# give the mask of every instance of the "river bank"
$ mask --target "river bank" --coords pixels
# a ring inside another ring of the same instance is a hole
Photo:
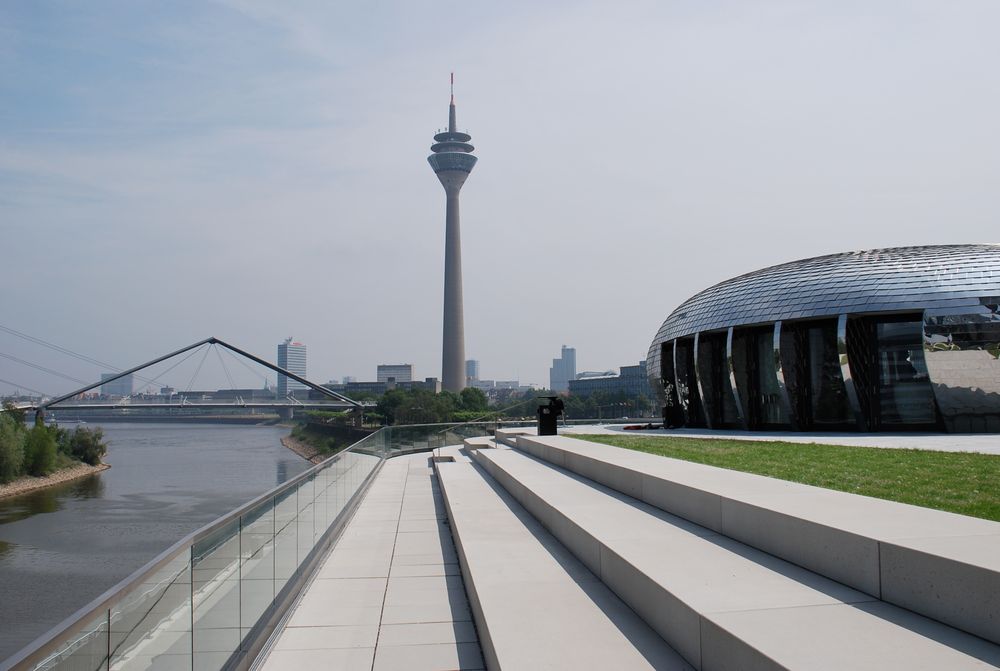
[[[110,468],[110,464],[101,464],[94,466],[81,463],[80,464],[63,469],[42,477],[24,476],[5,484],[0,484],[0,499],[15,496],[36,490],[67,482],[103,471]]]
[[[303,442],[291,436],[281,437],[281,444],[285,447],[301,457],[314,464],[318,464],[329,455],[322,454],[318,449]]]

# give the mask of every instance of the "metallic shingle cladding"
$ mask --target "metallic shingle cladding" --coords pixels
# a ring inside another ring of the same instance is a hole
[[[759,270],[722,282],[699,293],[686,301],[669,315],[657,333],[653,345],[699,332],[784,320],[829,317],[843,314],[898,311],[980,304],[979,297],[1000,295],[1000,245],[992,244],[908,247],[849,252],[800,260]]]

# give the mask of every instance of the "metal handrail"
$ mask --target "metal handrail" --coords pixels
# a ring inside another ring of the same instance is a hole
[[[221,528],[237,520],[245,513],[266,500],[280,495],[324,469],[332,461],[337,460],[363,443],[372,439],[385,429],[380,429],[303,472],[237,508],[197,529],[178,541],[114,586],[43,634],[9,658],[0,662],[0,671],[7,671],[39,661],[58,649],[69,637],[82,629],[98,615],[129,595],[148,577],[179,556],[199,541]]]

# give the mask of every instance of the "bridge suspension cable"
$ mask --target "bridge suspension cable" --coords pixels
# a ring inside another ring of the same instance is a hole
[[[13,382],[4,379],[0,379],[0,383],[6,384],[11,386],[17,389],[21,389],[38,395],[44,397],[49,395],[48,393],[44,392]]]
[[[194,372],[185,389],[185,393],[190,392],[193,385],[195,379],[199,373],[207,357],[210,347],[203,348],[203,354]]]
[[[214,344],[210,346],[215,353],[219,362],[228,381],[230,386],[230,390],[235,391],[236,387],[225,363],[220,352],[218,346],[217,348]]]
[[[267,377],[263,375],[248,364],[240,357],[236,356],[236,354],[225,348],[221,348],[229,357],[237,362],[254,375],[260,378],[263,382],[266,388],[269,381]]]
[[[153,384],[154,386],[160,384],[161,379],[186,361],[192,356],[197,353],[198,350],[193,350],[187,354],[165,370],[160,373],[155,377],[151,379],[143,378],[139,378],[147,381],[146,384]]]
[[[0,331],[2,331],[20,338],[62,353],[92,364],[116,371],[120,369],[105,362],[100,361],[30,335],[2,325],[0,325]]]
[[[0,357],[8,359],[46,373],[78,383],[83,384],[87,383],[83,380],[79,379],[34,363],[11,355],[0,352]]]
[[[121,372],[121,368],[74,351],[39,338],[2,325],[0,325],[0,331],[4,332],[32,343],[37,344],[55,351],[99,367],[103,368],[108,371]],[[82,380],[64,375],[53,371],[46,370],[45,372],[50,372],[61,376],[74,382],[84,384]],[[135,377],[147,384],[156,383],[158,379],[150,379],[135,374]]]

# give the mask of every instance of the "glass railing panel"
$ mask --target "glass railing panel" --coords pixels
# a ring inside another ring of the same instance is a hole
[[[192,545],[193,657],[193,670],[198,671],[216,671],[222,668],[233,652],[239,648],[241,638],[239,613],[240,605],[240,521],[238,517]]]
[[[300,483],[297,496],[298,513],[297,522],[298,529],[297,534],[297,560],[300,565],[314,546],[314,536],[315,532],[314,517],[315,501],[314,503],[315,479],[311,477]]]
[[[366,454],[357,454],[358,463],[359,487],[368,478],[381,461],[379,457]]]
[[[356,464],[357,455],[353,453],[349,453],[344,455],[342,470],[339,477],[339,491],[342,510],[345,507],[353,492],[352,486],[354,479],[354,468]]]
[[[168,562],[165,566],[147,576],[125,597],[111,608],[110,667],[111,671],[130,671],[156,668],[168,671],[179,671],[192,668],[191,589],[190,548]]]
[[[367,437],[294,484],[283,485],[249,509],[226,517],[221,527],[189,537],[189,545],[167,563],[136,578],[112,607],[74,636],[38,668],[127,670],[132,669],[178,669],[216,670],[238,660],[239,645],[249,645],[259,622],[272,611],[275,597],[282,591],[332,524],[341,519],[345,508],[384,458],[408,451],[460,444],[465,437],[486,435],[496,424],[463,425],[434,425],[386,428]]]
[[[340,483],[340,477],[342,466],[344,459],[344,454],[342,453],[332,461],[330,465],[325,471],[328,483],[325,501],[327,520],[331,524],[336,520],[342,508],[342,495]]]
[[[318,541],[329,525],[327,510],[327,498],[329,483],[328,477],[329,467],[322,469],[316,473],[315,481],[314,530],[314,543]]]
[[[36,666],[35,669],[46,670],[51,669],[61,671],[96,671],[107,668],[109,639],[107,611],[103,611],[86,623],[81,630],[69,638],[69,640]]]
[[[294,573],[298,565],[297,552],[297,488],[294,487],[279,494],[275,498],[274,510],[275,542],[274,552],[275,594],[279,593]]]
[[[274,531],[275,520],[273,499],[267,499],[240,518],[240,637],[243,641],[249,632],[269,608],[275,598],[275,554]]]

